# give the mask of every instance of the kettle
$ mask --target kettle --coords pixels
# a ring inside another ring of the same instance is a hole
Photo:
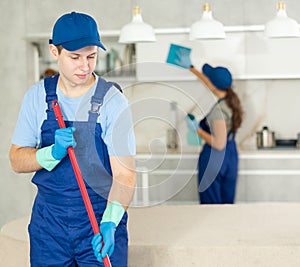
[[[257,148],[271,148],[275,147],[276,144],[275,139],[275,134],[274,132],[269,130],[267,126],[264,126],[262,129],[262,131],[256,133],[257,144]]]

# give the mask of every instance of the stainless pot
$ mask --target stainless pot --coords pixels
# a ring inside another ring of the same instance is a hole
[[[275,138],[275,134],[273,131],[269,131],[268,127],[264,126],[262,129],[262,131],[256,133],[257,141],[257,147],[260,148],[272,148],[276,146]]]

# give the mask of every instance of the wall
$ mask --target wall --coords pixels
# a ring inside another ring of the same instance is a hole
[[[185,114],[195,106],[193,113],[200,120],[215,102],[214,98],[199,81],[176,81],[153,82],[149,81],[136,84],[130,87],[125,87],[125,92],[132,103],[133,116],[136,123],[135,127],[138,152],[144,153],[147,152],[163,152],[167,145],[167,130],[172,128],[171,122],[171,102],[176,102],[178,109],[178,120],[177,125],[179,137],[179,147],[178,152],[193,152],[194,148],[187,145],[185,136],[187,131],[185,123]],[[287,80],[281,79],[277,80],[234,80],[234,88],[242,103],[244,111],[244,121],[237,135],[237,142],[240,148],[245,150],[250,149],[252,150],[256,148],[256,132],[261,130],[263,126],[268,126],[270,130],[274,131],[277,139],[296,139],[297,135],[300,131],[300,124],[297,120],[297,116],[300,112],[299,99],[299,95],[300,79]]]
[[[185,127],[184,123],[184,116],[197,102],[198,110],[193,111],[199,120],[209,109],[206,104],[212,105],[212,97],[203,85],[196,81],[195,77],[190,72],[174,66],[164,64],[170,43],[180,44],[192,48],[191,59],[193,64],[199,68],[207,62],[214,66],[219,65],[227,66],[232,72],[234,79],[233,86],[240,97],[245,113],[244,122],[237,136],[238,144],[243,148],[255,148],[255,132],[260,130],[265,125],[275,132],[277,138],[291,138],[296,139],[300,128],[299,123],[291,123],[287,118],[299,110],[298,102],[299,98],[297,93],[300,81],[300,54],[298,50],[300,40],[296,38],[288,39],[268,39],[264,37],[262,32],[232,32],[227,34],[227,39],[220,41],[206,41],[193,42],[188,40],[187,34],[157,34],[157,42],[149,44],[138,44],[137,49],[137,56],[139,63],[137,67],[137,75],[139,80],[148,82],[148,88],[140,88],[138,93],[136,89],[131,97],[135,100],[155,96],[158,100],[167,99],[178,102],[180,112],[179,117],[179,128]],[[161,85],[151,85],[151,81],[161,80],[165,82]],[[149,137],[149,130],[145,130],[145,139]],[[163,110],[163,103],[156,104]],[[159,94],[155,93],[158,86],[160,87]],[[165,101],[164,109],[169,104]],[[189,98],[193,102],[187,104]],[[151,113],[151,106],[147,110]],[[148,108],[144,105],[144,111]],[[181,80],[186,82],[177,82]]]
[[[300,132],[300,124],[297,120],[297,115],[300,111],[299,100],[299,95],[300,79],[294,79],[292,80],[264,80],[242,81],[236,81],[236,89],[241,98],[245,111],[245,120],[239,134],[239,140],[240,142],[244,141],[243,145],[247,148],[252,148],[256,145],[255,140],[255,134],[250,135],[248,139],[246,139],[250,133],[261,129],[265,125],[275,132],[276,139],[284,138],[297,139],[297,133]]]
[[[2,0],[0,4],[1,23],[0,28],[2,48],[0,52],[1,72],[0,110],[1,114],[0,129],[1,136],[0,141],[0,166],[1,170],[0,185],[0,225],[12,219],[29,213],[34,191],[30,183],[31,174],[17,175],[11,171],[8,159],[8,153],[11,138],[21,101],[24,93],[32,82],[32,62],[27,55],[29,48],[26,42],[26,36],[35,33],[49,33],[56,18],[66,11],[77,10],[90,13],[97,19],[102,30],[119,29],[131,20],[131,11],[136,1],[130,0],[115,0],[113,8],[110,1],[88,0],[84,1],[78,0],[71,1],[65,0],[42,1],[38,0]],[[245,107],[250,108],[245,121],[250,121],[252,114],[258,116],[257,104],[262,109],[266,106],[265,112],[265,123],[278,132],[283,136],[294,136],[297,130],[295,122],[292,129],[283,115],[290,116],[291,110],[294,114],[298,114],[297,96],[296,91],[300,81],[294,81],[238,81],[237,86],[238,93],[242,96]],[[152,1],[140,1],[144,20],[156,27],[189,27],[191,23],[200,18],[204,1],[156,0]],[[213,13],[216,18],[223,21],[226,26],[235,25],[263,24],[266,20],[272,18],[275,13],[276,0],[259,0],[251,1],[229,0],[222,1],[212,0]],[[289,16],[300,21],[300,3],[296,0],[285,0]],[[279,103],[281,108],[274,110],[271,103]],[[267,104],[263,103],[264,99],[268,99]],[[247,127],[243,132],[247,133]],[[279,127],[282,123],[283,127]]]
[[[1,21],[0,25],[1,41],[2,48],[0,52],[0,58],[1,66],[0,71],[1,79],[0,102],[0,112],[1,116],[0,125],[0,168],[1,172],[0,181],[0,225],[9,220],[28,214],[32,200],[31,193],[32,188],[29,183],[29,175],[16,175],[11,171],[8,159],[8,150],[10,145],[10,141],[12,133],[17,116],[22,97],[26,89],[27,85],[26,50],[26,43],[23,37],[26,30],[26,20],[24,12],[25,8],[25,1],[14,0],[10,1],[4,0],[0,4],[0,13]]]

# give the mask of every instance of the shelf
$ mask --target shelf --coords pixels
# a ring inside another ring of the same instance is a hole
[[[231,33],[229,32],[250,32],[263,31],[265,26],[261,25],[238,25],[236,26],[224,26],[225,32]],[[175,28],[155,28],[154,30],[155,34],[161,35],[166,34],[189,34],[190,30],[190,28],[186,27],[179,27]],[[32,33],[27,35],[25,39],[33,41],[38,40],[47,40],[51,37],[51,33]],[[100,30],[101,36],[102,37],[119,37],[120,33],[120,30]]]
[[[186,27],[176,28],[156,28],[154,30],[157,35],[157,42],[153,43],[138,43],[136,46],[136,61],[139,63],[164,63],[171,42],[191,47],[193,50],[192,59],[195,66],[202,66],[205,62],[209,62],[213,65],[218,64],[227,66],[231,70],[234,80],[285,80],[300,79],[300,75],[298,72],[300,65],[300,57],[299,53],[295,53],[300,45],[300,38],[267,39],[263,34],[264,29],[264,25],[238,25],[234,26],[225,26],[225,31],[227,35],[226,39],[222,40],[212,40],[190,41],[188,36],[190,29]],[[180,70],[167,68],[161,70],[158,68],[154,67],[151,69],[142,69],[137,75],[136,79],[129,79],[117,76],[114,78],[124,81],[149,81],[196,81],[197,79],[186,70],[180,72]],[[121,30],[102,30],[101,37],[108,46],[115,47],[121,52],[126,45],[118,43],[118,38]],[[30,42],[45,43],[52,36],[49,33],[35,33],[26,35],[25,39]]]

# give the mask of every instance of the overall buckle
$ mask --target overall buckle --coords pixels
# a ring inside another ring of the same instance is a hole
[[[100,106],[101,108],[102,104],[103,103],[91,102],[91,108],[90,112],[93,113],[95,113],[100,114],[99,110],[100,112]]]

